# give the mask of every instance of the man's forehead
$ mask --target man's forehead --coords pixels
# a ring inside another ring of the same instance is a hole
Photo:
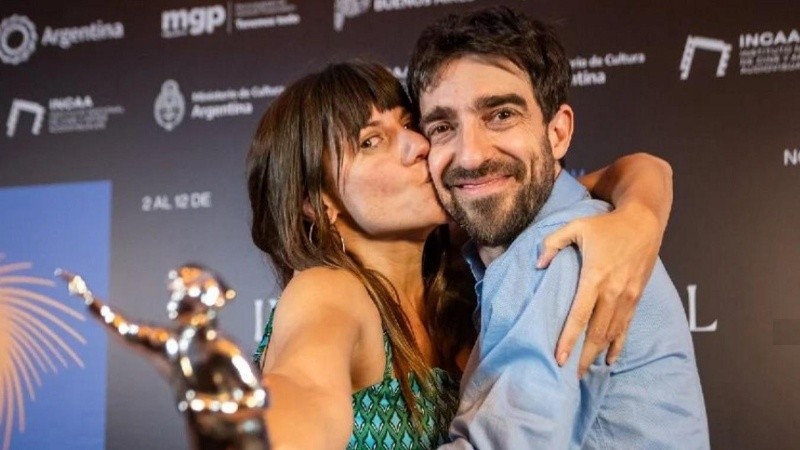
[[[429,86],[420,93],[420,103],[425,108],[433,107],[448,103],[466,100],[466,98],[449,98],[435,95],[458,88],[467,88],[463,86],[466,74],[460,71],[467,65],[472,65],[474,69],[481,70],[480,65],[490,69],[498,69],[511,75],[524,83],[532,95],[534,88],[527,72],[523,70],[509,59],[501,56],[477,54],[470,54],[454,58],[442,64],[435,74]],[[497,78],[487,73],[487,78],[491,78],[492,83],[487,82],[477,86],[477,82],[467,83],[470,90],[465,92],[464,89],[460,89],[459,95],[470,97],[487,94],[499,87]],[[474,76],[479,74],[473,73],[469,76]],[[431,104],[435,96],[435,104]]]

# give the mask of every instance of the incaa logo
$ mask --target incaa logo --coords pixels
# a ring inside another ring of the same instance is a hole
[[[716,77],[721,77],[725,76],[732,48],[732,45],[722,40],[699,36],[691,36],[690,34],[687,38],[680,66],[680,77],[682,81],[688,79],[696,49],[718,52],[720,56],[716,72]]]
[[[203,34],[212,34],[216,28],[224,24],[226,20],[226,9],[221,5],[212,5],[205,7],[197,7],[189,9],[182,9],[163,11],[161,24],[162,30],[162,37],[167,38],[181,37],[189,35],[196,36]]]
[[[46,111],[43,105],[37,103],[32,101],[21,99],[14,99],[10,110],[6,125],[6,133],[8,137],[13,137],[16,133],[19,118],[22,113],[28,113],[34,115],[31,132],[34,136],[40,134]]]
[[[13,65],[17,65],[28,60],[35,50],[38,37],[34,23],[29,20],[26,16],[17,15],[13,15],[4,19],[0,23],[0,59],[4,63]]]

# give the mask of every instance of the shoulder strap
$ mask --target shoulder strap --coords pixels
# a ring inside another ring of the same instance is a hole
[[[391,343],[387,332],[384,329],[383,333],[384,349],[386,357],[385,367],[383,376],[385,380],[394,376],[394,372],[392,360],[392,355],[393,355]]]
[[[256,366],[261,370],[263,368],[261,364],[261,359],[266,350],[270,340],[273,329],[273,324],[276,307],[272,308],[260,342],[256,350],[253,355],[253,361]]]

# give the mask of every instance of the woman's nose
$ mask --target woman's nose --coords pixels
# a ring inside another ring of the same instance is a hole
[[[411,165],[420,160],[426,160],[430,150],[430,145],[427,139],[422,135],[416,131],[411,129],[403,129],[401,133],[403,137],[401,138],[402,154],[401,158],[404,165]]]

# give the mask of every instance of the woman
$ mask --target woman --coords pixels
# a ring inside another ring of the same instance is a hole
[[[263,116],[248,157],[248,185],[253,217],[252,236],[256,245],[270,256],[284,289],[257,354],[273,401],[267,417],[275,448],[431,448],[446,440],[448,424],[457,405],[458,362],[474,342],[472,288],[456,257],[448,258],[447,218],[436,199],[426,165],[428,141],[415,131],[410,105],[401,86],[382,66],[366,63],[335,64],[290,85]],[[631,192],[617,193],[619,185],[592,177],[593,184],[610,184],[615,198],[630,198]],[[650,241],[660,241],[660,226]]]

